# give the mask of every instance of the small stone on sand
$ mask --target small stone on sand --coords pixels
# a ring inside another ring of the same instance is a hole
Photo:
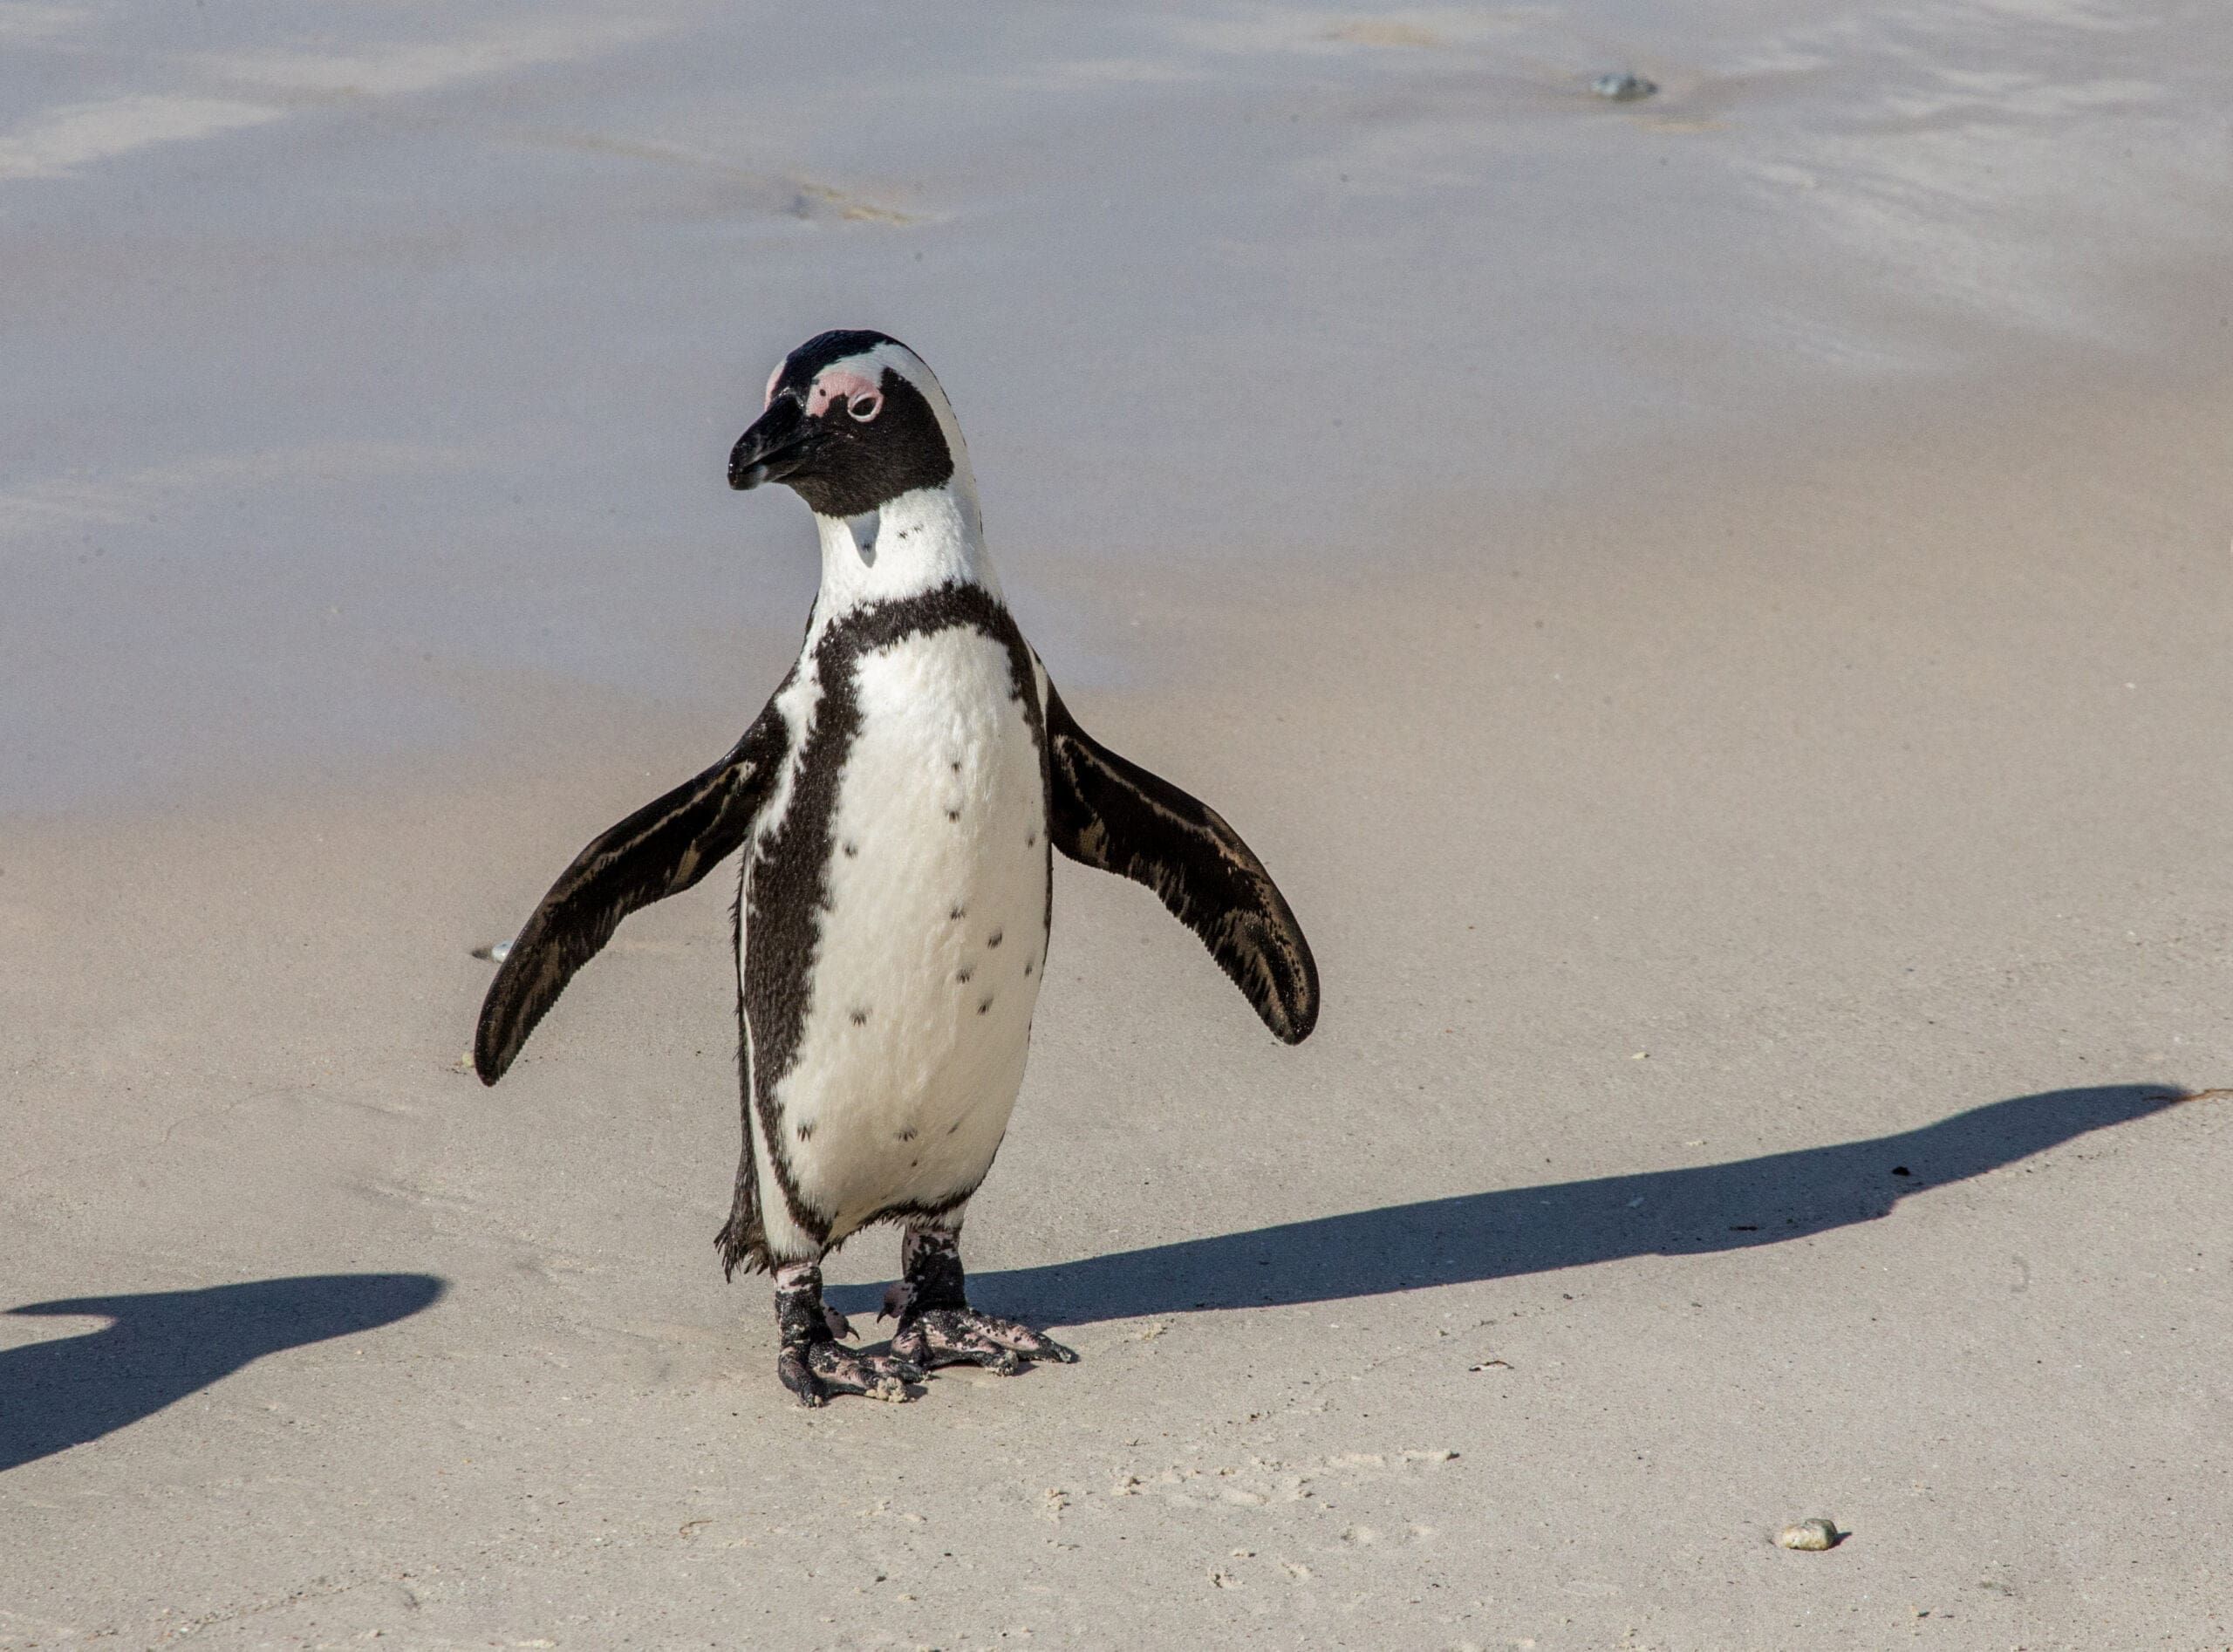
[[[1788,1526],[1776,1535],[1777,1545],[1790,1550],[1811,1552],[1825,1551],[1834,1547],[1844,1537],[1832,1519],[1815,1517]]]
[[[1595,95],[1611,101],[1632,101],[1649,97],[1659,90],[1654,82],[1632,73],[1623,72],[1601,74],[1592,81],[1590,89]]]

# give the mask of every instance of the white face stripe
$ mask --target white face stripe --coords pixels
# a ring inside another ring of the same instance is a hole
[[[973,543],[973,561],[982,560],[982,511],[966,445],[947,397],[929,366],[911,349],[892,341],[830,364],[816,376],[816,387],[839,374],[865,381],[870,386],[880,386],[887,369],[914,386],[930,406],[953,462],[954,473],[945,488],[960,501],[965,532]],[[984,583],[993,583],[987,569]]]
[[[973,474],[968,460],[966,446],[947,397],[926,363],[905,345],[888,342],[830,365],[816,379],[817,386],[833,374],[843,373],[863,379],[871,386],[880,386],[886,369],[898,374],[922,394],[932,411],[955,464],[956,483],[961,485],[975,517],[977,499]]]

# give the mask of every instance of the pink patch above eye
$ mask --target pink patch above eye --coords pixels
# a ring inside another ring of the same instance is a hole
[[[825,370],[814,382],[807,400],[807,413],[811,416],[821,416],[837,401],[866,400],[874,406],[880,406],[880,385],[858,371],[841,365]],[[865,418],[874,417],[874,411],[859,415]]]
[[[772,405],[773,398],[787,363],[780,363],[772,372],[768,380],[763,398],[763,409]]]

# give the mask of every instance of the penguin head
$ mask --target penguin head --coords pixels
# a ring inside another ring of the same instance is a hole
[[[728,478],[732,488],[744,491],[768,481],[782,481],[794,489],[817,515],[837,519],[863,515],[918,489],[945,488],[966,473],[966,457],[950,406],[927,365],[905,345],[874,331],[841,331],[823,333],[791,352],[768,379],[763,412],[738,440],[729,458]]]

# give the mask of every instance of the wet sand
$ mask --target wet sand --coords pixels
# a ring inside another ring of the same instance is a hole
[[[1834,453],[1655,454],[1606,473],[1603,502],[1519,513],[1403,581],[1144,582],[1120,593],[1177,686],[1076,697],[1103,739],[1216,800],[1282,877],[1324,962],[1328,1011],[1309,1045],[1282,1050],[1144,892],[1068,866],[1028,1090],[968,1237],[981,1300],[1055,1326],[1084,1362],[1014,1380],[945,1374],[918,1405],[796,1411],[775,1384],[764,1281],[724,1287],[711,1253],[734,1151],[734,1049],[720,880],[632,920],[493,1092],[458,1067],[486,969],[468,950],[508,931],[579,840],[726,741],[729,723],[618,696],[529,697],[515,745],[450,770],[16,833],[4,867],[11,1301],[104,1300],[6,1324],[6,1644],[350,1642],[375,1628],[407,1643],[1052,1644],[2201,1646],[2227,1633],[2211,1533],[2233,1512],[2210,1450],[2227,1407],[2228,1105],[2168,1099],[2227,1078],[2228,825],[2224,401],[2095,367],[2064,387],[1847,427]],[[894,1262],[886,1234],[843,1253],[837,1300],[864,1314]],[[1853,1533],[1822,1556],[1772,1547],[1775,1526],[1820,1512]]]

